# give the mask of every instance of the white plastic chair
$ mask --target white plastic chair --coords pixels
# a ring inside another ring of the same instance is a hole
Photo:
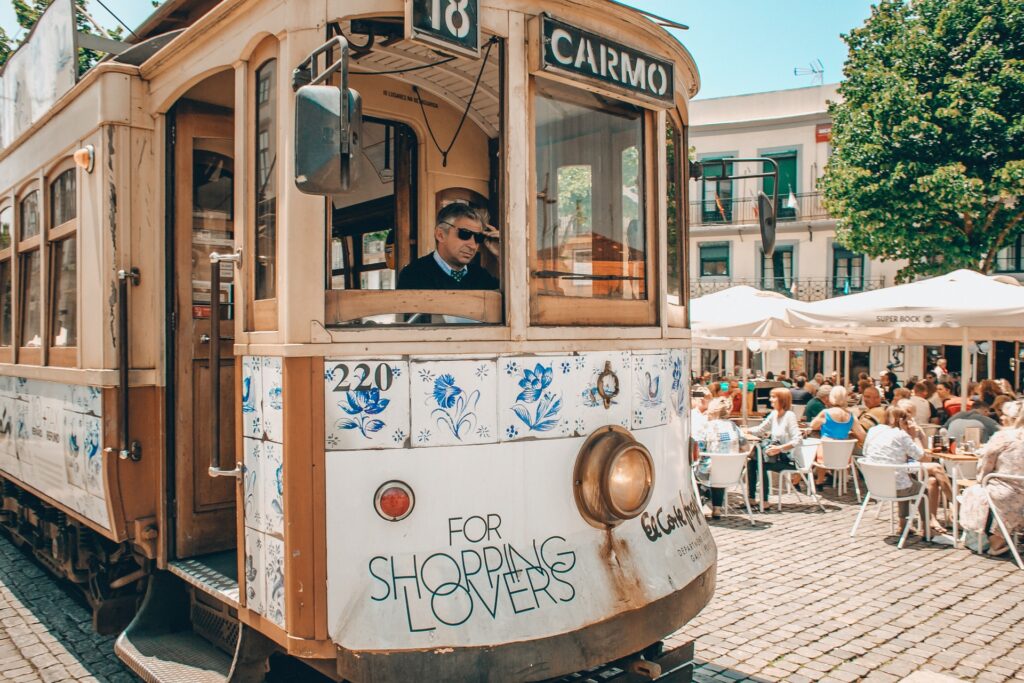
[[[750,450],[742,453],[730,454],[710,454],[710,469],[708,481],[706,485],[712,488],[721,488],[727,490],[723,503],[727,515],[729,511],[728,490],[733,487],[739,486],[742,492],[750,523],[754,524],[747,488],[744,478]]]
[[[806,408],[806,405],[792,404],[791,409],[794,413],[796,417],[798,422],[802,422],[804,420],[804,416]]]
[[[937,434],[941,426],[937,424],[925,423],[923,424],[919,423],[919,425],[922,430],[929,439],[933,436]]]
[[[921,523],[927,540],[931,540],[928,503],[926,495],[926,473],[922,463],[889,464],[870,463],[859,457],[855,464],[864,476],[867,488],[862,505],[850,534],[854,536],[868,504],[873,497],[881,503],[887,502],[891,504],[902,502],[910,503],[911,508],[897,547],[902,549],[914,518],[921,517],[919,507],[923,503],[925,510]],[[897,492],[896,474],[901,471],[917,475],[921,485],[915,495],[900,497]],[[891,528],[894,533],[894,511],[891,515]]]
[[[985,492],[986,498],[989,504],[989,508],[999,527],[1005,541],[1009,546],[1012,554],[1016,563],[1020,569],[1024,570],[1024,564],[1017,549],[1017,542],[1013,535],[1009,534],[1006,526],[998,509],[994,504],[987,485],[990,481],[997,480],[1009,482],[1019,482],[1024,483],[1024,475],[1018,475],[995,473],[990,473],[983,478],[981,483]]]
[[[832,471],[836,482],[836,491],[839,496],[843,495],[846,490],[846,473],[852,474],[856,494],[858,503],[861,499],[858,480],[853,465],[853,449],[857,442],[853,439],[841,440],[821,439],[821,448],[823,462],[815,464],[818,468]]]
[[[981,428],[972,426],[973,427],[965,427],[962,438],[957,447],[959,451],[960,444],[970,441],[979,446],[983,444],[983,433]]]
[[[788,486],[791,491],[793,490],[791,475],[796,474],[800,476],[806,484],[809,495],[823,511],[826,511],[816,491],[813,474],[813,468],[815,464],[815,460],[820,441],[807,439],[801,445],[794,449],[793,453],[794,469],[787,469],[779,472],[779,479],[777,505],[778,510],[781,511],[783,490]]]

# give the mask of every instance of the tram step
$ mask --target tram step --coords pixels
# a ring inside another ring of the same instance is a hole
[[[182,560],[175,560],[168,563],[169,571],[194,587],[236,609],[239,605],[239,586],[237,576],[237,550],[228,550]]]
[[[233,659],[192,631],[158,634],[129,634],[127,631],[118,638],[115,647],[117,654],[131,669],[148,683],[161,683],[178,680],[183,683],[226,683]]]

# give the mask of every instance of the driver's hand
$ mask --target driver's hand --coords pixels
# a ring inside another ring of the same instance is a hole
[[[485,237],[484,245],[491,254],[500,259],[500,232],[496,227],[489,225],[485,225],[482,231]]]

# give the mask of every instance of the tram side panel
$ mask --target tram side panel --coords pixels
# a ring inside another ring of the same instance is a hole
[[[553,356],[480,356],[448,361],[413,357],[382,359],[328,359],[323,361],[324,443],[325,454],[327,633],[342,652],[339,672],[360,681],[378,664],[368,652],[410,653],[430,648],[442,654],[523,642],[530,648],[600,625],[628,625],[614,641],[562,650],[562,665],[578,668],[636,652],[678,628],[706,604],[713,590],[717,550],[692,492],[687,455],[689,350],[595,352]],[[242,360],[242,420],[244,463],[244,594],[248,609],[281,628],[297,623],[287,608],[300,603],[286,594],[296,585],[285,548],[285,531],[294,529],[282,512],[295,504],[284,499],[291,460],[285,460],[281,411],[302,398],[285,396],[280,358],[246,356]],[[588,525],[573,498],[573,472],[578,452],[588,436],[610,424],[627,429],[653,454],[656,475],[653,494],[643,514],[609,531]],[[396,481],[408,486],[415,501],[411,515],[400,521],[387,521],[374,509],[384,483]],[[595,387],[599,377],[610,366],[620,390],[606,408]],[[549,661],[536,671],[556,672],[559,663]]]

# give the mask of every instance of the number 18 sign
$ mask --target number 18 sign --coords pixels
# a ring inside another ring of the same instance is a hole
[[[407,38],[429,44],[433,48],[454,54],[480,58],[480,31],[479,0],[405,0],[405,33]]]

